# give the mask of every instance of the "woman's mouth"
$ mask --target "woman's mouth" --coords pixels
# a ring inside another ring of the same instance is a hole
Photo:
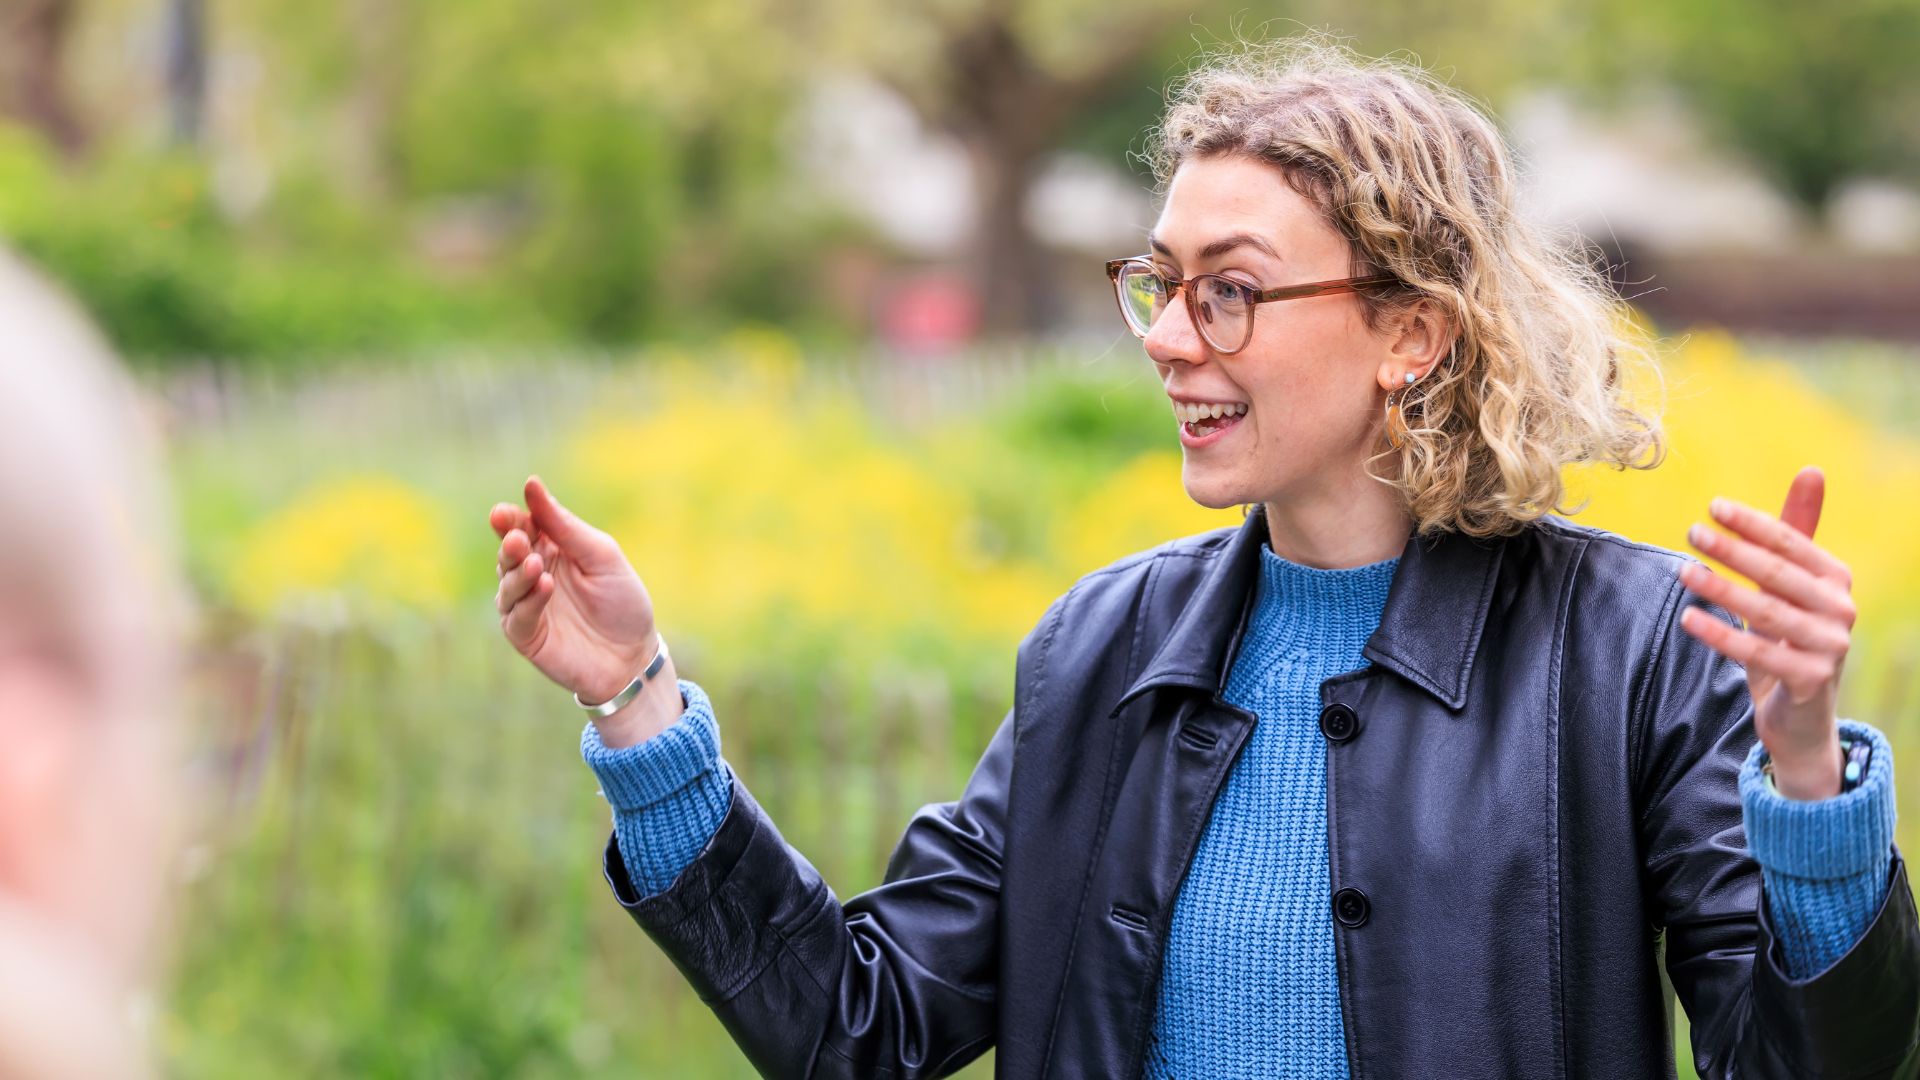
[[[1194,449],[1210,446],[1244,421],[1248,406],[1241,403],[1210,405],[1192,405],[1176,402],[1174,408],[1179,419],[1180,440],[1183,446]]]

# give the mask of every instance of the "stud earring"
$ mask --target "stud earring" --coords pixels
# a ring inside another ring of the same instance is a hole
[[[1401,405],[1401,400],[1406,389],[1418,380],[1414,372],[1405,372],[1405,385],[1397,388],[1388,394],[1385,403],[1385,415],[1384,424],[1385,432],[1391,448],[1399,449],[1403,442],[1395,433],[1396,423],[1404,431],[1404,417]],[[1457,361],[1457,341],[1449,345],[1449,365]]]

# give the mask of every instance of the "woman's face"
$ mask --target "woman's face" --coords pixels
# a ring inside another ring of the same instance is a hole
[[[1184,457],[1183,483],[1191,499],[1211,508],[1280,500],[1355,469],[1377,446],[1381,392],[1403,378],[1407,363],[1394,355],[1388,338],[1366,327],[1360,296],[1350,292],[1255,305],[1252,335],[1244,349],[1230,355],[1217,354],[1196,331],[1184,290],[1153,324],[1144,344],[1174,405]],[[1291,188],[1279,168],[1241,155],[1191,159],[1178,168],[1168,188],[1165,207],[1149,236],[1153,261],[1172,278],[1212,272],[1263,289],[1351,276],[1350,246],[1307,199]],[[1223,417],[1209,435],[1178,419],[1182,402],[1246,406],[1237,422]]]

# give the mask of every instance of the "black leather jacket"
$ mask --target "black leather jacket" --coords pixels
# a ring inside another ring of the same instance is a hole
[[[1671,1077],[1674,1073],[1660,963],[1692,1020],[1693,1052],[1702,1077],[1914,1077],[1920,1070],[1920,923],[1897,848],[1885,902],[1862,940],[1826,971],[1800,982],[1786,975],[1743,833],[1736,774],[1755,736],[1744,671],[1678,627],[1685,604],[1733,619],[1677,583],[1684,555],[1550,516],[1507,539],[1409,538],[1362,668],[1322,682],[1333,925],[1348,1059],[1353,1077]],[[679,967],[761,1073],[783,1077],[933,1077],[950,1073],[994,1046],[997,1077],[1122,1078],[1140,1076],[1173,903],[1214,801],[1256,717],[1220,697],[1250,606],[1266,515],[1256,506],[1242,524],[1173,541],[1087,574],[1053,604],[1017,649],[1015,701],[958,801],[923,806],[909,822],[879,886],[841,902],[737,780],[718,834],[665,892],[637,897],[610,836],[602,866],[619,902]]]

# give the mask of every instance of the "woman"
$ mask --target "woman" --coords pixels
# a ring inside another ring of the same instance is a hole
[[[105,1080],[153,1075],[147,1025],[153,1014],[153,983],[160,973],[165,873],[176,839],[172,696],[183,596],[173,575],[154,439],[135,404],[131,385],[77,308],[17,260],[0,250],[0,515],[13,524],[0,579],[0,1077]]]
[[[1893,835],[1892,753],[1876,728],[1834,716],[1835,687],[1854,616],[1846,567],[1811,541],[1823,490],[1816,469],[1794,478],[1782,519],[1716,500],[1724,533],[1697,531],[1701,550],[1766,585],[1760,592],[1709,573],[1699,560],[1555,517],[1565,462],[1657,465],[1661,440],[1628,398],[1618,304],[1576,254],[1516,217],[1509,153],[1484,115],[1415,68],[1371,62],[1312,40],[1215,62],[1185,83],[1157,135],[1164,204],[1143,256],[1109,265],[1126,324],[1142,337],[1178,419],[1186,491],[1202,505],[1251,507],[1242,525],[1175,540],[1084,575],[1017,648],[1015,701],[960,798],[914,815],[879,887],[841,902],[781,836],[724,760],[707,694],[675,672],[643,586],[614,543],[529,479],[525,507],[497,505],[502,628],[513,645],[596,713],[581,742],[616,816],[603,867],[618,901],[677,964],[761,1071],[780,1076],[944,1076],[994,1045],[999,1076],[1672,1076],[1660,958],[1692,1020],[1694,1058],[1703,1076],[1912,1075],[1920,1012],[1920,928]]]

